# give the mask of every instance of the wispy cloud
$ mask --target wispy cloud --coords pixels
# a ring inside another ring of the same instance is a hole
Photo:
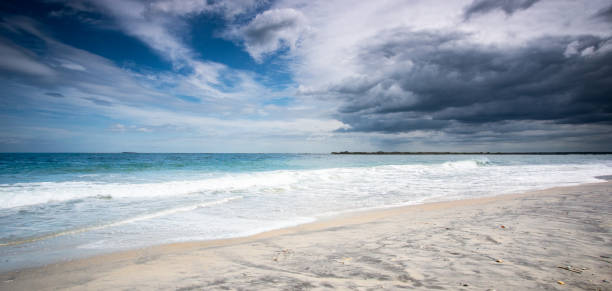
[[[52,122],[54,126],[64,127],[72,120],[81,120],[95,117],[106,122],[105,128],[97,128],[87,123],[76,125],[84,129],[94,127],[79,133],[91,137],[116,132],[126,133],[123,138],[100,139],[102,143],[120,143],[132,133],[156,133],[156,138],[178,134],[208,139],[212,136],[232,138],[238,136],[249,136],[254,140],[284,136],[291,131],[293,140],[300,135],[304,141],[313,136],[332,132],[344,124],[331,118],[319,116],[313,119],[313,112],[318,112],[315,106],[307,105],[297,99],[292,105],[296,108],[289,113],[286,108],[262,107],[265,100],[276,99],[292,94],[292,87],[281,91],[270,89],[256,82],[256,73],[232,69],[222,64],[195,60],[189,64],[194,70],[186,75],[173,72],[151,72],[141,73],[118,67],[108,60],[96,55],[64,44],[51,37],[38,27],[36,21],[27,18],[8,24],[18,31],[23,31],[45,43],[46,49],[43,54],[23,54],[33,66],[48,68],[46,81],[29,78],[17,82],[11,77],[18,73],[12,71],[6,74],[9,78],[0,78],[0,84],[4,84],[4,94],[12,98],[5,100],[4,109],[11,111],[26,107],[36,111],[27,118],[29,122]],[[25,148],[23,142],[40,142],[41,135],[31,131],[24,130],[19,138],[15,137],[6,140],[19,140],[23,143],[4,143]],[[16,129],[24,127],[16,123],[17,117],[8,115],[4,125]],[[192,151],[198,151],[194,144],[182,149]],[[255,111],[244,110],[256,107]]]
[[[0,39],[0,55],[3,55],[0,59],[0,70],[4,71],[5,73],[12,74],[26,75],[40,77],[50,77],[54,75],[53,70],[47,66],[38,62],[34,58],[33,53],[23,49],[17,48]]]

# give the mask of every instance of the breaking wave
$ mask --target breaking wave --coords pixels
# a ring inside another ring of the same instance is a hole
[[[230,195],[238,193],[242,195],[270,195],[289,192],[307,195],[314,193],[324,193],[332,196],[343,195],[365,196],[407,192],[419,196],[436,195],[440,192],[456,194],[469,190],[476,193],[480,191],[491,191],[491,186],[500,185],[501,192],[523,191],[535,188],[569,185],[599,181],[595,176],[610,172],[611,167],[605,164],[545,165],[496,165],[486,158],[482,158],[433,164],[389,165],[366,167],[338,168],[311,170],[284,170],[230,174],[211,178],[169,181],[154,183],[71,182],[47,182],[0,184],[0,208],[9,208],[82,199],[153,199],[160,197],[187,195],[219,194]]]

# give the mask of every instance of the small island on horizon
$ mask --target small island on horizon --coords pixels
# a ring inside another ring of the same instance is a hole
[[[369,152],[358,152],[342,151],[340,152],[331,152],[331,154],[338,155],[603,155],[612,154],[612,152],[387,152],[383,151]]]

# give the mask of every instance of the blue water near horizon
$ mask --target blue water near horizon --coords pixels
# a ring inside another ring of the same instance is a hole
[[[342,155],[320,154],[174,154],[0,153],[0,256],[6,261],[0,266],[0,271],[38,265],[100,253],[164,243],[244,236],[264,231],[313,221],[321,217],[354,210],[477,197],[601,181],[597,176],[612,174],[612,155]]]
[[[496,164],[503,165],[566,163],[567,161],[584,162],[612,159],[610,155],[339,155],[325,154],[241,153],[0,153],[0,183],[13,183],[41,181],[74,181],[81,177],[85,180],[94,176],[86,174],[109,174],[118,173],[125,174],[152,173],[189,171],[212,172],[229,172],[233,173],[275,170],[290,170],[321,169],[331,167],[359,167],[376,166],[396,163],[400,164],[411,163],[432,164],[451,161],[468,160],[474,157],[482,157],[493,158]]]

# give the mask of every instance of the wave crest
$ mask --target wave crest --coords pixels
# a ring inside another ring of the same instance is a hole
[[[494,164],[487,158],[486,157],[482,158],[469,160],[446,162],[441,165],[446,168],[465,169],[475,168],[487,166],[491,166]]]

